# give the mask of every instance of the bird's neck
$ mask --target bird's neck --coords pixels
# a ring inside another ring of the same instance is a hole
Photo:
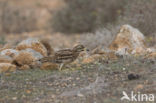
[[[79,56],[80,52],[74,52],[75,59],[76,58]]]

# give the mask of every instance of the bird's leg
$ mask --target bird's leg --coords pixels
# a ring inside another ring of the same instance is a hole
[[[59,70],[60,72],[64,64],[62,63],[59,68]]]

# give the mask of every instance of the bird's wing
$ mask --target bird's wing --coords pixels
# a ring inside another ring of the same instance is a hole
[[[60,63],[68,61],[71,61],[73,57],[73,51],[70,49],[63,49],[65,50],[60,50],[55,53],[55,62]]]
[[[70,49],[62,49],[64,50],[60,50],[56,52],[55,53],[56,56],[61,56],[72,55],[73,53],[74,52]]]

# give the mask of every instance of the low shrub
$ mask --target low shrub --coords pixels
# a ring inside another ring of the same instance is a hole
[[[121,14],[121,12],[124,5],[124,0],[95,0],[65,0],[66,4],[67,5],[63,8],[57,11],[56,12],[50,21],[52,25],[52,29],[55,31],[59,32],[72,33],[76,33],[91,32],[95,31],[99,26],[103,26],[107,24],[108,23],[114,23],[117,19],[119,14],[120,16]]]
[[[155,12],[156,6],[156,1],[154,0],[129,0],[131,1],[127,1],[127,5],[125,7],[123,15],[119,20],[120,20],[120,23],[124,24],[126,23],[127,25],[127,23],[139,29],[143,34],[151,36],[153,35],[154,37],[156,30],[156,22],[154,22],[156,18],[156,10]]]
[[[37,16],[33,15],[35,14],[35,12],[32,8],[32,11],[30,7],[30,9],[26,8],[22,8],[16,7],[9,5],[9,2],[3,2],[5,1],[1,2],[0,9],[1,9],[0,12],[0,28],[2,32],[7,33],[18,33],[31,31],[36,29],[36,22]]]

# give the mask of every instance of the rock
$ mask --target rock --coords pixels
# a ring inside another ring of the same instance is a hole
[[[1,51],[0,54],[0,55],[13,57],[19,54],[19,51],[18,51],[14,49],[5,49]]]
[[[132,73],[129,73],[131,74],[127,74],[129,75],[127,76],[129,80],[135,80],[140,78],[140,75]]]
[[[16,70],[16,65],[15,65],[8,63],[0,63],[0,73],[5,72],[12,72]]]
[[[89,56],[87,52],[86,51],[82,51],[79,55],[78,58],[82,58],[87,57]]]
[[[99,60],[114,60],[118,59],[115,53],[116,52],[112,52],[111,51],[107,52],[101,52],[101,54],[95,54],[83,59],[82,63],[85,64],[92,63]]]
[[[140,84],[138,84],[134,89],[135,91],[139,91],[144,88],[144,85]]]
[[[36,60],[43,58],[43,54],[42,56],[41,53],[29,48],[21,51],[19,52],[26,52],[30,53],[34,56]]]
[[[24,65],[19,68],[21,70],[26,70],[30,69],[30,66],[28,65]]]
[[[84,97],[84,95],[80,93],[77,93],[77,96],[80,97]]]
[[[145,42],[144,38],[145,38],[143,34],[137,29],[132,27],[133,26],[128,25],[124,25],[120,28],[119,32],[114,40],[110,45],[109,47],[110,49],[115,51],[121,55],[125,55],[123,54],[127,53],[131,54],[132,52],[133,54],[137,53],[141,53],[145,52],[146,46],[145,47]]]
[[[156,49],[154,48],[147,48],[146,51],[147,53],[151,53],[156,52]]]
[[[41,43],[39,39],[33,38],[29,38],[25,40],[18,44],[16,48],[18,50],[24,50],[28,48],[30,48],[40,53],[44,56],[47,56],[47,50],[43,44]]]
[[[83,59],[82,64],[85,64],[92,63],[96,61],[101,58],[102,58],[102,56],[98,54],[95,54],[93,55]]]
[[[109,60],[117,60],[118,58],[115,53],[115,52],[110,51],[105,54],[105,58]]]
[[[137,54],[142,55],[146,54],[146,49],[141,47],[139,47],[137,48],[133,50],[132,50],[131,54]]]
[[[95,54],[106,54],[106,52],[99,47],[98,47],[94,49],[93,49],[90,54],[92,55]]]
[[[0,55],[0,63],[12,63],[13,59],[11,57],[3,55]]]
[[[5,44],[1,49],[0,47],[0,52],[6,49],[10,49],[14,46],[12,44],[9,43]]]
[[[148,54],[144,57],[147,58],[152,59],[152,58],[156,59],[156,52],[152,52]]]
[[[19,65],[30,65],[34,62],[44,57],[38,52],[32,49],[28,48],[24,50],[21,50],[18,55],[14,58],[14,61]]]
[[[46,70],[54,70],[58,69],[58,65],[54,63],[46,62],[41,65],[41,69]]]

